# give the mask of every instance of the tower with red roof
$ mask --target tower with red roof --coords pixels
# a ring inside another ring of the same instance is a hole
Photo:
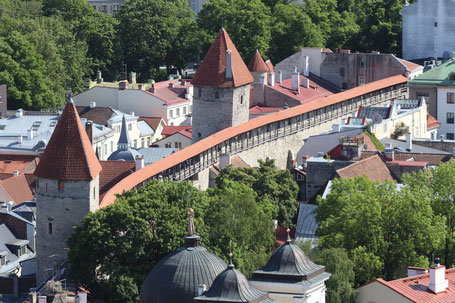
[[[57,124],[48,144],[35,171],[37,179],[36,188],[36,200],[37,220],[36,231],[37,283],[44,281],[50,274],[55,273],[56,265],[60,264],[67,257],[66,240],[73,232],[73,227],[79,225],[84,217],[90,212],[97,210],[99,205],[99,175],[102,168],[95,154],[72,99],[68,95],[68,101]]]
[[[269,68],[264,61],[258,50],[257,49],[251,60],[248,66],[248,68],[252,75],[254,79],[254,81],[252,85],[253,89],[253,93],[251,97],[251,105],[264,104],[264,87],[267,83],[267,79],[269,71]]]
[[[193,142],[198,141],[210,135],[228,127],[234,126],[242,123],[248,121],[249,115],[250,84],[254,81],[252,76],[226,31],[221,29],[202,62],[192,81],[194,87],[192,129]]]

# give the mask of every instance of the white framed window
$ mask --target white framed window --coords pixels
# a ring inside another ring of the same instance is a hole
[[[177,108],[176,111],[176,117],[179,117],[180,115],[180,108]]]
[[[18,255],[19,257],[27,253],[27,247],[25,244],[23,247],[22,245],[18,251]]]
[[[147,147],[150,147],[151,143],[151,137],[148,137],[147,140]]]
[[[183,108],[183,114],[186,115],[187,113],[187,108],[185,105]]]
[[[110,148],[112,154],[114,147],[113,141],[110,142]]]
[[[145,143],[145,138],[141,138],[141,147],[144,148],[145,146],[144,147]]]
[[[132,129],[132,124],[134,123],[129,123],[128,126],[128,130],[131,131]]]
[[[173,111],[171,108],[169,111],[168,117],[169,115],[169,118],[173,118]]]
[[[134,139],[134,146],[133,144],[134,148],[137,148],[137,139]]]
[[[106,142],[104,145],[104,154],[107,155],[108,151],[108,147]]]

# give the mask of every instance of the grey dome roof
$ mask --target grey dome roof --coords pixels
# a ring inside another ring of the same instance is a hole
[[[291,243],[291,241],[288,236],[288,240],[273,253],[268,263],[261,269],[253,272],[253,278],[269,278],[293,280],[307,280],[312,278],[325,272],[325,267],[321,265],[318,265],[312,262],[299,247]]]
[[[209,288],[217,276],[224,271],[227,265],[224,261],[203,247],[198,246],[199,236],[196,235],[193,220],[193,210],[189,209],[189,220],[188,235],[184,237],[186,245],[169,254],[155,265],[148,275],[142,287],[140,295],[140,303],[193,303],[193,299],[198,295],[198,288],[200,284],[204,284]]]
[[[236,270],[232,264],[230,264],[227,269],[217,276],[209,290],[202,295],[194,299],[195,302],[248,302],[263,303],[276,302],[272,299],[270,299],[268,293],[257,289],[251,285],[246,278],[240,271]]]
[[[107,160],[134,161],[136,160],[136,156],[139,155],[139,152],[133,149],[129,149],[125,150],[118,150],[112,153],[108,158],[109,159]]]

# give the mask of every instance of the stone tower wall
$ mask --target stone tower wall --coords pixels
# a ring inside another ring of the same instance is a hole
[[[254,81],[252,85],[253,89],[253,100],[252,105],[260,104],[264,104],[265,103],[264,90],[265,85],[268,81],[267,72],[251,72],[252,75],[254,79]],[[265,77],[264,81],[263,77]]]
[[[250,84],[234,88],[209,87],[195,86],[193,101],[193,108],[192,127],[193,143],[228,127],[234,126],[242,123],[248,121],[249,115]]]
[[[73,227],[79,225],[84,217],[90,212],[98,209],[99,203],[99,175],[91,181],[64,181],[64,191],[59,191],[59,183],[57,180],[43,179],[39,179],[36,198],[37,202],[36,238],[37,268],[37,284],[41,283],[52,271],[51,269],[55,269],[55,265],[67,258],[67,246],[66,241],[73,232]],[[52,233],[50,233],[50,224],[52,224]]]

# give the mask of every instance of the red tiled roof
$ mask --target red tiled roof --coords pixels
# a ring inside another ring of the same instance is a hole
[[[274,72],[274,67],[271,61],[271,59],[270,61],[269,59],[265,61],[266,66],[267,65],[269,72]]]
[[[255,118],[233,127],[229,127],[203,139],[169,156],[147,166],[122,180],[107,193],[100,205],[100,208],[107,206],[115,201],[115,195],[131,189],[140,183],[159,173],[180,163],[185,159],[189,159],[214,146],[223,142],[228,139],[256,128],[270,123],[287,119],[317,109],[335,104],[386,87],[405,83],[409,80],[405,76],[397,75],[373,82],[336,94],[284,110]]]
[[[186,137],[192,139],[192,132],[187,129],[183,130],[182,130],[177,133],[181,134]]]
[[[274,112],[279,111],[284,109],[280,107],[269,107],[259,106],[257,105],[249,109],[249,113],[252,114],[257,114]]]
[[[155,132],[159,126],[159,125],[163,119],[162,117],[144,117],[140,116],[138,120],[139,121],[144,120]]]
[[[145,91],[146,93],[155,97],[166,103],[167,105],[171,105],[184,102],[189,101],[189,99],[185,98],[185,93],[187,88],[191,86],[190,80],[178,79],[172,79],[174,80],[169,80],[158,82],[154,84],[155,92]],[[183,81],[186,85],[181,85]],[[172,83],[172,87],[168,86]]]
[[[440,126],[441,125],[437,120],[437,119],[433,117],[433,116],[428,113],[427,114],[427,129],[429,130]]]
[[[448,287],[445,291],[434,294],[428,287],[430,282],[429,273],[404,278],[391,281],[386,281],[380,278],[376,280],[376,281],[400,294],[413,302],[420,303],[449,303],[454,301],[455,295],[455,268],[445,270],[445,277],[448,281]]]
[[[380,182],[384,182],[387,180],[394,180],[393,176],[382,159],[377,155],[359,161],[341,169],[337,170],[336,173],[342,178],[353,178],[358,176],[367,175],[370,180],[374,182],[378,181]]]
[[[392,161],[388,161],[388,163],[392,163],[397,164],[400,166],[417,166],[422,167],[427,165],[429,163],[424,161],[405,160],[390,160]]]
[[[0,174],[9,175],[13,174],[14,171],[25,172],[30,172],[34,171],[37,165],[37,161],[38,157],[34,156],[18,155],[0,155]],[[3,179],[5,178],[0,178]]]
[[[403,63],[409,71],[412,71],[420,67],[422,67],[422,66],[409,61],[403,59],[399,59],[401,63]]]
[[[301,85],[299,90],[299,94],[292,90],[292,79],[283,80],[281,84],[277,83],[273,86],[267,85],[267,87],[278,91],[283,94],[291,97],[297,100],[302,104],[324,97],[329,96],[334,94],[324,87],[316,84],[313,80],[309,80],[309,88],[306,88]],[[302,83],[302,80],[309,78],[302,75],[300,78],[300,83]]]
[[[214,42],[207,53],[202,62],[192,81],[193,86],[194,85],[217,87],[237,87],[248,84],[254,81],[252,76],[226,31],[223,28],[218,34]],[[232,52],[231,58],[232,68],[232,81],[226,81],[225,77],[226,63],[226,50],[231,50]]]
[[[27,201],[33,201],[34,195],[30,187],[25,174],[19,174],[19,175],[0,181],[0,186],[11,198],[16,205],[23,203]]]
[[[269,70],[268,66],[266,64],[263,59],[258,50],[256,50],[256,51],[248,65],[248,70],[251,72],[268,72]]]
[[[234,168],[245,168],[252,167],[245,162],[237,155],[234,156],[232,156],[230,160],[231,160],[231,164],[233,167]],[[219,175],[220,171],[219,166],[219,162],[211,167],[212,171],[213,172],[217,175]]]
[[[42,178],[60,180],[91,180],[95,178],[101,170],[101,166],[94,152],[91,144],[74,105],[74,103],[67,103],[36,169],[35,174],[38,178]]]
[[[100,161],[102,169],[100,175],[100,182],[99,189],[100,201],[106,192],[121,180],[129,175],[135,171],[135,161]]]
[[[178,133],[182,131],[186,131],[191,133],[192,126],[164,126],[161,134],[164,136],[170,136],[176,133]]]
[[[394,156],[395,160],[400,161],[406,161],[412,159],[413,161],[422,162],[426,162],[430,165],[439,165],[441,161],[442,162],[447,162],[452,159],[452,155],[450,154],[429,154],[409,153],[407,152],[403,153],[395,152]]]

